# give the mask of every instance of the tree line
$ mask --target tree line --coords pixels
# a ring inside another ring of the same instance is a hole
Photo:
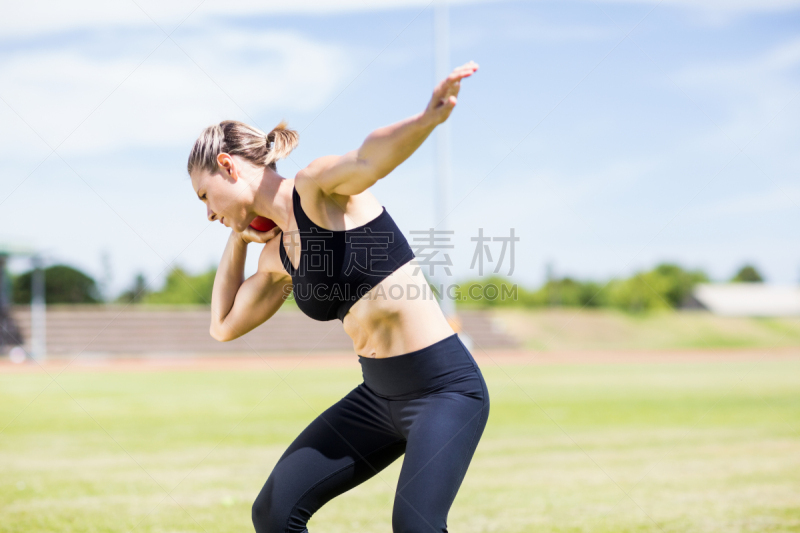
[[[483,308],[498,307],[545,307],[552,306],[575,307],[613,307],[633,312],[680,307],[686,303],[695,284],[710,281],[702,270],[687,270],[676,264],[663,263],[648,271],[639,272],[627,278],[612,279],[605,282],[583,281],[568,277],[549,280],[536,290],[518,286],[508,279],[494,277],[472,280],[459,284],[456,296],[458,306]],[[137,274],[128,289],[112,299],[104,300],[93,277],[67,265],[54,265],[45,269],[45,301],[49,304],[97,304],[101,303],[144,304],[210,304],[216,267],[199,274],[191,274],[180,267],[173,268],[166,277],[163,287],[158,290],[152,290],[143,274]],[[11,278],[13,302],[17,304],[31,303],[32,270]],[[764,279],[753,265],[745,265],[732,277],[731,282],[760,282]]]
[[[495,277],[470,281],[460,286],[458,303],[466,307],[610,307],[635,312],[683,307],[688,304],[694,285],[710,281],[708,275],[701,270],[687,270],[676,264],[663,263],[648,271],[638,272],[628,278],[616,278],[603,282],[578,280],[568,277],[549,280],[537,289],[528,289],[515,285],[509,280]],[[762,282],[763,278],[753,265],[745,265],[731,278],[730,282]]]
[[[163,288],[154,291],[148,284],[144,275],[140,273],[136,275],[129,288],[114,298],[104,298],[96,281],[90,276],[68,265],[54,265],[45,269],[45,303],[50,304],[98,304],[102,303],[181,304],[210,304],[216,267],[203,273],[192,275],[179,266],[174,268],[167,274]],[[27,304],[31,303],[32,271],[28,271],[11,278],[13,303],[18,304]]]

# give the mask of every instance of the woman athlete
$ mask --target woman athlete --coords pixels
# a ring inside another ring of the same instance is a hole
[[[340,156],[325,156],[314,160],[291,180],[277,174],[275,161],[290,154],[299,137],[282,122],[268,134],[235,120],[208,127],[195,142],[187,168],[196,194],[206,204],[208,217],[232,229],[212,289],[210,336],[222,342],[237,338],[271,318],[291,292],[301,310],[315,320],[341,320],[362,366],[363,382],[310,423],[281,456],[252,506],[252,519],[257,533],[307,532],[307,520],[328,501],[363,482],[405,454],[394,501],[392,524],[394,533],[447,532],[447,516],[488,419],[490,398],[479,368],[432,298],[409,298],[409,289],[424,295],[428,282],[415,265],[412,249],[388,213],[368,189],[409,157],[453,110],[462,79],[473,74],[479,66],[473,62],[457,68],[437,86],[424,112],[370,133],[360,148]],[[243,279],[247,245],[252,242],[263,243],[256,274]],[[278,226],[263,233],[248,226],[259,215],[273,220]]]

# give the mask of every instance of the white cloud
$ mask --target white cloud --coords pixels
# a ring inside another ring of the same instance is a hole
[[[321,15],[340,12],[375,11],[405,8],[413,9],[431,7],[434,0],[296,0],[289,1],[269,0],[203,0],[185,0],[165,2],[161,0],[136,0],[117,2],[94,0],[82,0],[67,2],[56,0],[35,0],[26,2],[7,3],[4,7],[4,16],[0,18],[0,35],[9,38],[108,26],[152,26],[154,21],[169,32],[188,17],[187,23],[197,22],[198,18],[207,17],[213,21],[226,16],[254,16],[272,14],[300,14]],[[706,0],[702,2],[693,0],[577,0],[587,3],[622,4],[658,4],[663,7],[671,6],[722,17],[739,14],[786,11],[800,7],[800,0]],[[492,2],[497,0],[447,0],[451,5]]]
[[[793,111],[791,106],[787,106],[798,93],[797,69],[800,64],[800,39],[793,39],[773,47],[756,56],[742,60],[723,60],[691,65],[680,70],[671,76],[677,85],[687,92],[690,96],[720,126],[711,128],[708,138],[699,141],[698,146],[705,147],[717,146],[721,136],[727,145],[729,137],[735,142],[738,148],[744,148],[751,139],[757,139],[745,150],[751,154],[757,152],[759,144],[766,142],[766,138],[789,140],[797,138],[796,121],[786,119]],[[767,152],[774,152],[774,144],[766,148]]]
[[[775,213],[786,210],[793,210],[800,213],[800,187],[788,185],[781,187],[775,187],[755,194],[741,195],[709,203],[693,208],[691,215],[698,217],[711,218],[769,213]]]
[[[509,10],[505,13],[499,13],[491,25],[484,20],[476,19],[463,22],[458,32],[451,33],[451,49],[462,49],[480,45],[496,38],[496,32],[498,27],[502,28],[503,38],[524,46],[530,43],[560,44],[565,43],[607,41],[613,39],[619,40],[619,31],[611,27],[607,27],[577,23],[567,24],[560,24],[547,20],[534,17],[521,18],[517,12]]]
[[[529,25],[516,25],[509,28],[510,36],[525,42],[538,42],[553,43],[607,40],[618,36],[619,32],[611,28],[580,24],[558,25],[543,21],[539,21]]]
[[[138,38],[135,45],[118,54],[99,54],[96,50],[89,52],[77,45],[19,51],[0,63],[0,91],[7,102],[53,148],[64,140],[85,118],[90,117],[59,150],[60,154],[90,153],[134,146],[166,146],[186,142],[187,123],[193,135],[214,121],[234,116],[250,122],[267,111],[308,111],[319,108],[335,96],[335,92],[356,74],[355,57],[342,46],[315,41],[296,32],[244,30],[218,24],[201,29],[188,28],[175,42],[167,40],[140,66],[136,68],[164,37]],[[4,128],[0,133],[0,145],[9,145],[19,133],[12,128]],[[267,130],[275,124],[258,124]],[[116,50],[105,41],[107,49]]]
[[[432,5],[431,0],[294,0],[290,1],[270,0],[228,0],[224,2],[217,0],[185,0],[165,2],[161,0],[137,0],[114,2],[95,0],[79,0],[68,2],[56,0],[34,0],[27,2],[16,2],[4,6],[4,16],[0,18],[0,34],[7,38],[102,27],[110,25],[136,27],[160,25],[165,31],[170,32],[188,16],[187,24],[198,23],[200,19],[207,18],[203,23],[214,23],[222,17],[239,16],[253,16],[273,14],[300,14],[321,15],[338,12],[374,11],[403,8],[425,8]],[[449,0],[450,4],[485,2],[493,0]]]
[[[666,7],[670,6],[688,9],[694,11],[701,11],[709,13],[729,14],[740,13],[738,14],[761,12],[777,12],[799,8],[800,0],[680,0],[585,0],[591,3],[660,5]]]
[[[771,83],[776,75],[780,76],[793,70],[800,62],[800,39],[793,39],[779,45],[756,57],[732,62],[724,62],[716,61],[712,64],[705,64],[693,65],[681,70],[677,75],[677,81],[682,85],[690,85],[700,88],[716,90],[721,86],[726,86],[731,91],[738,93],[746,92],[753,94],[761,93],[767,84]]]

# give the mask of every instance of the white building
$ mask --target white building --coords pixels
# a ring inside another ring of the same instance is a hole
[[[694,300],[702,307],[718,315],[731,316],[761,316],[768,317],[791,316],[800,316],[800,286],[794,285],[777,285],[761,283],[729,283],[725,284],[700,284],[695,287],[692,295]]]

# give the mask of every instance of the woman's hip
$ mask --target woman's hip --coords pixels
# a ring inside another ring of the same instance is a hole
[[[377,395],[390,400],[405,400],[422,397],[431,394],[445,392],[461,393],[469,395],[488,396],[484,379],[476,362],[456,333],[420,350],[386,358],[367,358],[359,356],[365,386]]]

